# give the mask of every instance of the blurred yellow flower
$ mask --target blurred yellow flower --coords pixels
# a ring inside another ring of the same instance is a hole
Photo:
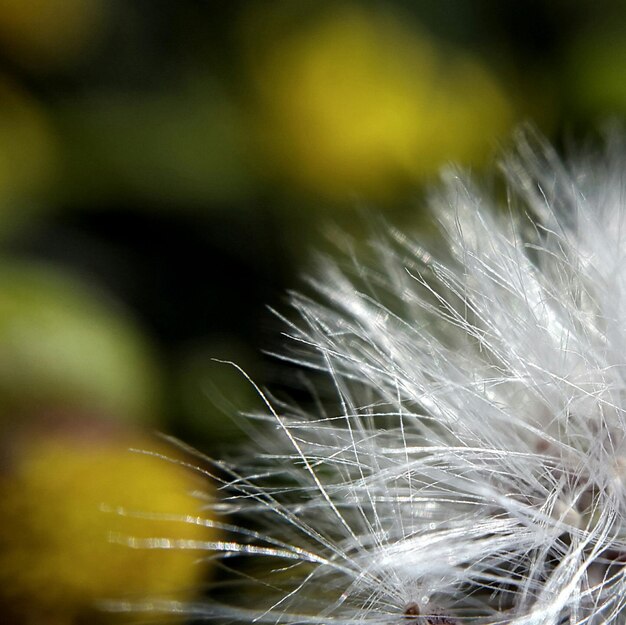
[[[129,451],[129,446],[174,456],[149,438],[119,432],[81,420],[50,432],[31,434],[3,453],[4,470],[0,477],[0,606],[14,623],[77,623],[93,612],[98,601],[111,600],[141,601],[159,599],[189,600],[197,590],[205,571],[199,563],[199,551],[192,549],[146,548],[157,539],[179,543],[214,540],[216,531],[196,522],[203,502],[192,493],[207,490],[208,485],[191,471],[161,458]]]
[[[402,24],[398,16],[374,12],[349,4],[342,4],[293,33],[278,38],[261,53],[255,48],[250,54],[260,102],[259,122],[261,141],[274,175],[278,174],[317,193],[337,199],[350,197],[355,193],[382,199],[394,194],[400,183],[422,181],[438,170],[444,161],[451,160],[474,163],[484,159],[493,141],[507,132],[513,121],[512,106],[499,84],[484,66],[469,56],[439,48],[433,41]]]

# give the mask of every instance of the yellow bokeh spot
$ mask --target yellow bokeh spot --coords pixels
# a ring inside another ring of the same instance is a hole
[[[203,504],[192,491],[206,491],[208,485],[188,470],[161,458],[129,451],[129,447],[154,451],[159,449],[152,440],[89,432],[84,428],[78,433],[34,437],[21,446],[11,469],[0,481],[0,603],[24,619],[47,615],[55,622],[72,623],[92,610],[97,602],[103,600],[137,601],[159,599],[189,600],[198,587],[205,569],[198,562],[205,552],[194,549],[167,548],[149,549],[147,544],[176,545],[214,539],[214,531],[197,522]]]
[[[512,107],[498,83],[485,67],[467,55],[443,50],[426,36],[416,34],[392,15],[385,15],[347,4],[315,20],[305,28],[268,45],[267,52],[251,60],[259,95],[259,121],[261,142],[276,173],[317,193],[337,199],[352,197],[354,193],[381,199],[394,194],[400,182],[420,182],[432,176],[447,159],[473,163],[485,158],[495,139],[504,135],[514,121]]]

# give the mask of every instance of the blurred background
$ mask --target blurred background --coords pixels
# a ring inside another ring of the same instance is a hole
[[[110,538],[161,534],[211,542],[217,535],[215,528],[181,523],[154,530],[158,515],[192,516],[215,495],[213,485],[183,467],[186,455],[153,434],[170,434],[211,456],[222,456],[245,443],[245,433],[232,416],[261,407],[257,395],[239,371],[215,360],[236,361],[260,386],[290,387],[276,361],[263,355],[280,349],[282,323],[268,308],[286,312],[286,290],[300,287],[315,250],[325,249],[336,231],[357,247],[367,234],[368,214],[414,231],[422,226],[422,196],[449,161],[479,173],[520,124],[530,122],[559,146],[595,132],[606,120],[620,120],[626,111],[626,5],[621,2],[454,0],[321,1],[174,0],[0,0],[0,515],[0,621],[68,625],[94,620],[91,606],[102,599],[158,595],[189,598],[209,575],[193,555],[127,549]],[[149,449],[181,462],[156,462],[153,455],[126,453],[127,448]],[[154,516],[150,528],[135,513],[148,509]],[[99,615],[101,622],[119,622],[119,615]]]

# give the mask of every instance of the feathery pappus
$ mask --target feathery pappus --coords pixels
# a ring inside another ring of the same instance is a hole
[[[337,401],[321,402],[315,411],[285,405],[265,395],[268,407],[261,451],[235,467],[222,463],[222,500],[215,510],[231,519],[221,525],[226,538],[211,545],[225,566],[236,555],[238,574],[215,593],[216,603],[186,607],[190,613],[227,622],[252,622],[296,625],[457,625],[461,623],[533,625],[626,623],[626,151],[612,143],[600,154],[565,165],[548,146],[525,139],[504,165],[508,193],[487,195],[468,179],[451,170],[430,204],[442,238],[429,249],[405,233],[392,231],[376,247],[377,260],[346,269],[328,261],[314,285],[316,297],[292,296],[300,321],[289,321],[293,366],[306,367],[329,382]]]

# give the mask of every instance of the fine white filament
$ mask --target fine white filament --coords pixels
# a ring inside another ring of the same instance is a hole
[[[182,611],[221,621],[324,625],[444,625],[460,623],[535,625],[626,623],[626,152],[616,145],[565,166],[547,146],[525,140],[505,165],[507,189],[486,195],[459,174],[450,171],[430,207],[441,237],[425,247],[404,233],[392,231],[376,244],[376,259],[346,267],[327,261],[314,285],[314,297],[292,296],[299,320],[288,322],[293,367],[307,367],[319,407],[296,408],[264,395],[269,409],[256,435],[262,448],[234,466],[219,462],[220,503],[210,512],[224,539],[205,546],[224,565],[237,571],[214,591],[215,602],[180,607]]]

